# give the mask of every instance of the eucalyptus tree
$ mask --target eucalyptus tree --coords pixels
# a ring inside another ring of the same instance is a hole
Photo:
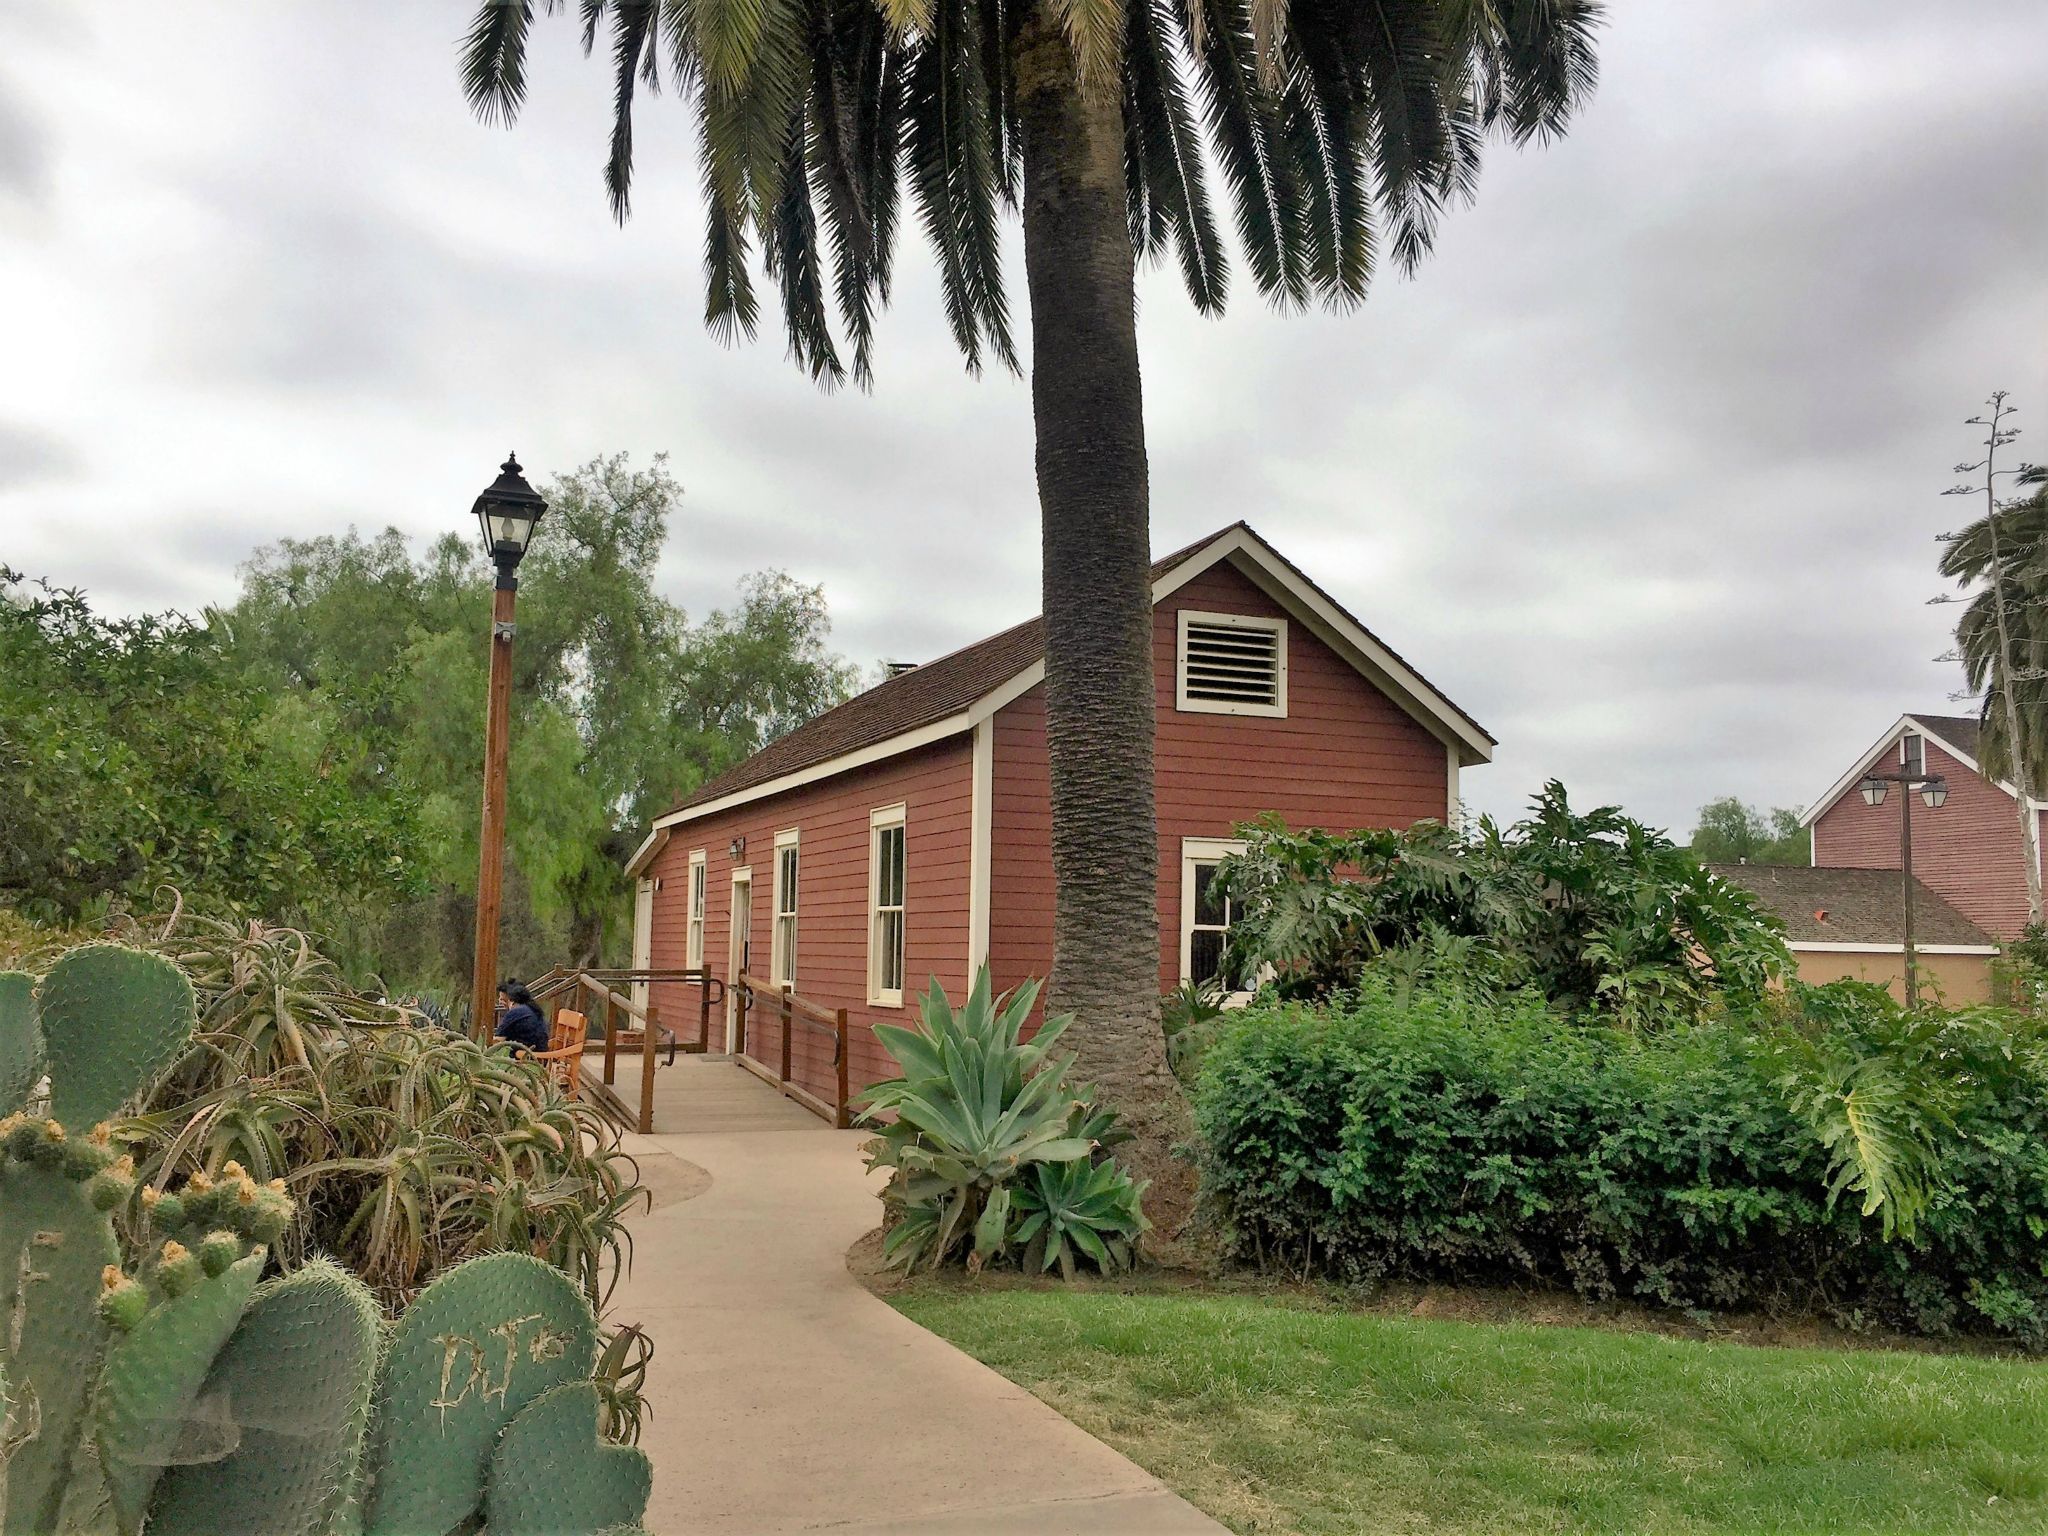
[[[579,0],[584,49],[609,56],[615,107],[605,178],[614,213],[629,212],[636,107],[666,85],[695,113],[705,211],[706,322],[721,338],[752,337],[760,320],[755,267],[775,286],[791,358],[820,383],[872,380],[875,314],[887,303],[906,199],[936,256],[950,330],[969,368],[1020,366],[999,248],[1004,215],[1022,213],[1039,499],[1057,904],[1050,1006],[1078,1012],[1081,1067],[1136,1121],[1156,1176],[1181,1113],[1159,1035],[1148,489],[1133,292],[1137,259],[1174,260],[1199,311],[1221,313],[1231,284],[1218,204],[1226,204],[1254,288],[1280,306],[1357,304],[1383,261],[1411,269],[1428,250],[1443,209],[1472,194],[1488,137],[1524,142],[1558,133],[1595,83],[1595,0]],[[566,9],[561,0],[486,0],[465,43],[462,68],[471,105],[484,120],[510,123],[525,100],[527,48],[536,13]]]

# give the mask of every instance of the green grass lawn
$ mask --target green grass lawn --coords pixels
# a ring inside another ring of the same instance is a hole
[[[1764,1348],[1572,1327],[1477,1324],[1320,1309],[1254,1296],[908,1289],[889,1298],[904,1312],[1029,1389],[1240,1532],[1916,1532],[2048,1530],[2048,1367],[2020,1361],[1911,1353]]]

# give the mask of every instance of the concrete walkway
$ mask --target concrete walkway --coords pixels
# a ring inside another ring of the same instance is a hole
[[[648,1523],[653,1536],[758,1536],[827,1530],[842,1536],[968,1532],[1044,1536],[1217,1536],[1223,1529],[1139,1468],[1025,1392],[877,1300],[846,1271],[846,1249],[876,1225],[880,1209],[861,1163],[858,1132],[835,1132],[726,1061],[687,1058],[662,1071],[684,1114],[672,1124],[705,1128],[626,1141],[651,1166],[679,1157],[709,1173],[709,1185],[668,1165],[652,1181],[680,1196],[634,1223],[634,1266],[609,1315],[646,1326],[656,1344],[643,1442],[657,1470]]]

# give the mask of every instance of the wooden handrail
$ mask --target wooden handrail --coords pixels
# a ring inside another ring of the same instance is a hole
[[[851,1122],[850,1106],[849,1017],[846,1009],[829,1010],[796,996],[792,987],[772,985],[742,971],[732,983],[739,996],[741,1027],[735,1057],[738,1063],[840,1129],[847,1129]],[[791,1032],[794,1022],[832,1036],[836,1101],[828,1103],[792,1080]],[[747,1054],[745,1044],[745,1020],[751,1004],[757,997],[771,999],[781,1028],[779,1077]]]

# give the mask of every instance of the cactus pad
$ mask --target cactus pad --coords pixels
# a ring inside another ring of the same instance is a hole
[[[407,1536],[453,1530],[481,1507],[493,1447],[507,1424],[542,1392],[590,1376],[596,1353],[596,1324],[590,1306],[574,1282],[557,1269],[529,1255],[501,1253],[470,1260],[439,1277],[408,1306],[393,1337],[380,1380],[367,1471],[370,1481],[365,1524],[366,1536]]]
[[[587,1381],[552,1389],[533,1401],[507,1428],[493,1458],[485,1507],[489,1536],[550,1536],[607,1531],[637,1523],[644,1515],[653,1475],[647,1455],[634,1448],[606,1443],[599,1438],[600,1399],[596,1386]]]
[[[51,967],[37,990],[36,1005],[51,1084],[51,1115],[82,1130],[116,1114],[180,1053],[191,1036],[196,1012],[193,989],[181,970],[162,956],[111,944],[92,944],[69,951]]]
[[[87,1397],[107,1331],[97,1312],[102,1272],[120,1256],[108,1216],[94,1209],[82,1186],[57,1170],[8,1160],[0,1165],[0,1366],[11,1384],[17,1445],[6,1469],[8,1495],[0,1528],[8,1536],[52,1530],[84,1422]]]
[[[374,1299],[357,1279],[324,1260],[260,1288],[208,1373],[196,1407],[199,1415],[224,1427],[235,1444],[221,1460],[169,1467],[158,1486],[146,1529],[157,1536],[324,1536],[353,1489],[376,1373],[381,1321]]]
[[[41,1035],[34,1015],[33,978],[22,972],[0,972],[0,1116],[24,1110],[42,1072]]]
[[[266,1261],[260,1249],[213,1279],[200,1278],[180,1294],[157,1305],[107,1352],[97,1406],[97,1442],[118,1531],[136,1532],[161,1473],[173,1459],[189,1455],[188,1430],[194,1423],[194,1406],[211,1366],[241,1319]]]

